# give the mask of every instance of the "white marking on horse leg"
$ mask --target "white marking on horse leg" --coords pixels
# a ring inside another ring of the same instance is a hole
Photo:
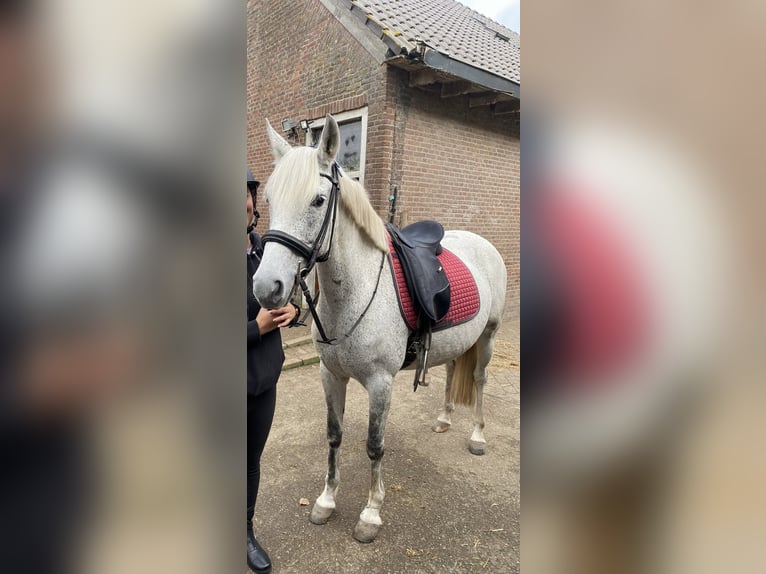
[[[474,380],[476,387],[476,401],[473,413],[474,424],[472,434],[469,443],[469,451],[475,455],[484,455],[486,447],[486,441],[483,434],[485,424],[483,412],[483,391],[487,378],[487,367],[491,359],[494,345],[494,330],[489,335],[485,332],[479,340],[479,353],[477,359],[477,364],[474,373]]]
[[[337,377],[329,371],[322,365],[320,370],[327,404],[327,438],[329,447],[328,460],[328,468],[325,480],[324,490],[314,503],[309,519],[313,524],[325,524],[336,507],[335,498],[340,478],[339,468],[340,448],[342,440],[342,429],[347,385],[348,379]]]
[[[483,413],[483,388],[486,381],[486,376],[484,378],[476,381],[477,393],[474,411],[474,424],[472,433],[469,444],[469,449],[472,454],[479,455],[483,455],[485,451],[486,441],[483,434],[483,430],[485,425]]]
[[[366,506],[361,513],[354,529],[353,535],[356,540],[363,543],[368,543],[373,541],[376,537],[383,523],[380,516],[380,512],[385,496],[385,492],[382,477],[382,468],[381,459],[372,461],[372,469],[371,486],[368,501]]]
[[[455,364],[454,360],[447,363],[446,368],[446,375],[445,398],[444,406],[442,411],[438,417],[436,423],[432,426],[432,430],[438,433],[446,432],[451,427],[451,414],[454,410],[454,403],[450,401],[450,392]]]
[[[353,536],[357,541],[365,543],[374,540],[382,524],[380,512],[385,496],[385,492],[382,477],[382,459],[384,452],[384,434],[390,404],[392,379],[391,375],[386,375],[379,381],[372,382],[367,385],[370,405],[367,445],[367,452],[371,462],[371,485],[367,504],[361,513],[354,530]]]

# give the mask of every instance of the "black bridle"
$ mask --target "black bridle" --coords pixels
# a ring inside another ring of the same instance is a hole
[[[317,263],[325,262],[329,258],[332,247],[337,215],[340,176],[338,162],[333,162],[330,174],[320,173],[320,176],[330,181],[331,187],[327,209],[320,230],[311,245],[289,234],[279,230],[269,230],[262,235],[262,243],[274,242],[283,245],[306,260],[306,265],[299,270],[296,277],[296,281],[300,286],[320,335],[322,344],[336,345],[340,341],[336,338],[327,338],[323,326],[316,310],[316,302],[320,296],[318,291],[316,295],[316,299],[312,298],[305,279]],[[381,263],[375,288],[371,298],[361,315],[342,339],[348,338],[359,324],[371,305],[378,288],[385,259],[385,252]],[[329,229],[330,235],[328,245],[325,253],[319,254]]]
[[[338,163],[334,162],[331,169],[331,174],[320,173],[321,177],[328,179],[332,185],[328,205],[322,225],[312,245],[307,244],[301,240],[289,234],[279,230],[269,230],[261,236],[263,243],[274,242],[282,244],[306,260],[306,265],[300,272],[300,277],[305,278],[317,262],[324,262],[329,258],[334,233],[339,191],[339,178]],[[323,255],[319,254],[328,230],[330,230],[330,241],[327,249]]]

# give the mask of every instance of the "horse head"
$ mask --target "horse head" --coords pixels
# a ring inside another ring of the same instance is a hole
[[[265,187],[265,198],[269,206],[270,229],[263,237],[265,246],[261,263],[254,277],[254,295],[264,308],[277,308],[286,304],[290,297],[298,277],[312,267],[314,262],[329,250],[337,198],[337,173],[333,168],[339,148],[340,134],[338,125],[334,118],[328,115],[317,148],[307,147],[292,147],[267,123],[268,136],[275,160],[275,168]]]

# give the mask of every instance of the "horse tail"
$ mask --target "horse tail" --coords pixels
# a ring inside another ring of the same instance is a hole
[[[457,358],[453,372],[452,381],[450,389],[450,401],[457,404],[468,406],[473,406],[476,401],[477,390],[474,379],[474,372],[477,364],[478,356],[478,341],[463,354]]]

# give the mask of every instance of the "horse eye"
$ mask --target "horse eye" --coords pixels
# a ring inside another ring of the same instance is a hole
[[[311,206],[315,207],[319,207],[322,206],[325,200],[325,197],[320,195],[321,196],[318,196],[312,201]]]

